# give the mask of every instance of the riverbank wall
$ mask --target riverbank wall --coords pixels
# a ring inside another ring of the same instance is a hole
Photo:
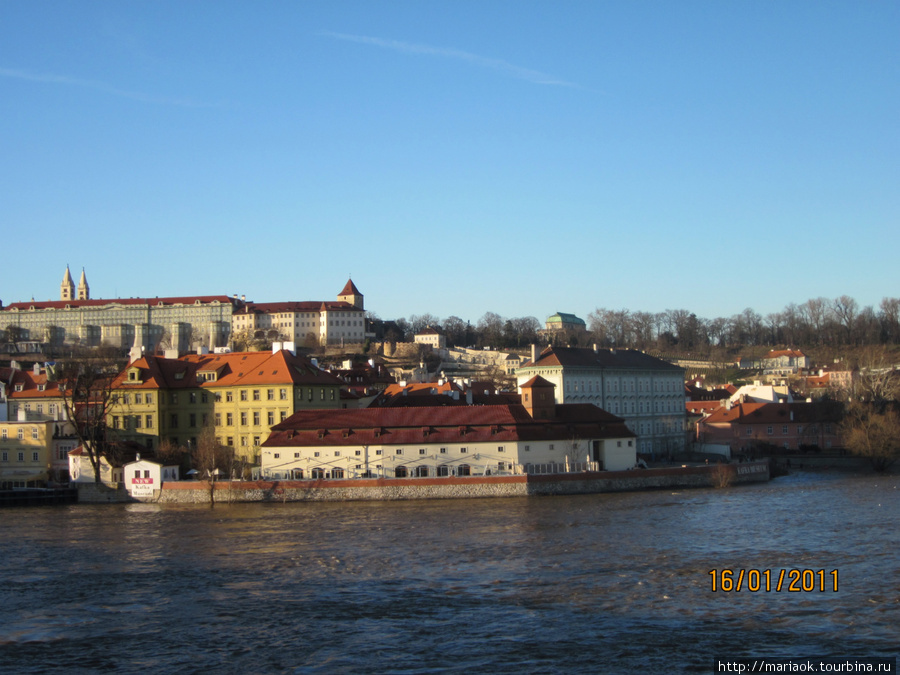
[[[79,501],[88,503],[109,502],[143,502],[173,504],[207,504],[212,503],[326,501],[374,501],[539,496],[711,487],[768,481],[771,477],[769,462],[761,462],[708,466],[656,468],[615,472],[587,472],[541,475],[478,476],[458,477],[349,479],[292,481],[223,481],[212,484],[204,481],[166,482],[150,496],[137,498],[130,496],[122,485],[86,485],[80,489]]]

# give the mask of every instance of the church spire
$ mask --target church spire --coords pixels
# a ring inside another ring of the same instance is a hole
[[[83,267],[78,288],[78,300],[86,300],[90,299],[90,295],[89,286],[86,280],[86,275]]]
[[[75,285],[70,273],[69,266],[67,265],[63,280],[60,287],[60,301],[70,301],[74,299],[75,293]]]

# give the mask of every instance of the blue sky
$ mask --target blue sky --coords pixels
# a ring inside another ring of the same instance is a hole
[[[585,318],[596,307],[650,311],[687,308],[703,317],[731,316],[750,306],[762,315],[814,297],[853,296],[862,306],[900,295],[896,257],[900,248],[900,9],[897,2],[101,2],[0,2],[0,221],[2,232],[1,301],[57,299],[64,266],[86,270],[94,298],[240,293],[256,301],[332,299],[350,275],[382,319],[428,313],[477,321],[487,310],[508,317],[573,312]]]

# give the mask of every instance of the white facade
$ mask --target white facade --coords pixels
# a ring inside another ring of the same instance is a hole
[[[530,362],[515,372],[519,386],[537,374],[555,385],[556,403],[591,403],[614,415],[624,418],[630,430],[638,436],[638,453],[663,456],[684,451],[686,426],[684,383],[684,370],[649,356],[621,349],[619,354],[607,352],[599,357],[596,363],[592,362],[591,350],[555,349],[559,358],[539,358],[536,364]],[[566,353],[581,352],[569,361]]]
[[[570,470],[596,470],[619,471],[634,468],[637,459],[634,438],[594,440],[590,439],[533,441],[430,443],[425,442],[396,444],[289,447],[264,447],[261,456],[261,476],[270,479],[361,478],[370,477],[429,477],[562,472],[567,465]]]
[[[127,490],[133,497],[152,497],[155,490],[159,490],[165,481],[177,481],[179,477],[179,470],[177,466],[164,466],[153,461],[139,460],[125,464],[123,468],[123,479]]]

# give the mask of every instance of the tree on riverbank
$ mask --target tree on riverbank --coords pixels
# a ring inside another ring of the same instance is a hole
[[[856,402],[848,407],[841,429],[845,446],[852,454],[869,459],[874,469],[879,472],[884,472],[900,458],[900,416],[894,406],[889,404],[880,406],[868,403]]]

